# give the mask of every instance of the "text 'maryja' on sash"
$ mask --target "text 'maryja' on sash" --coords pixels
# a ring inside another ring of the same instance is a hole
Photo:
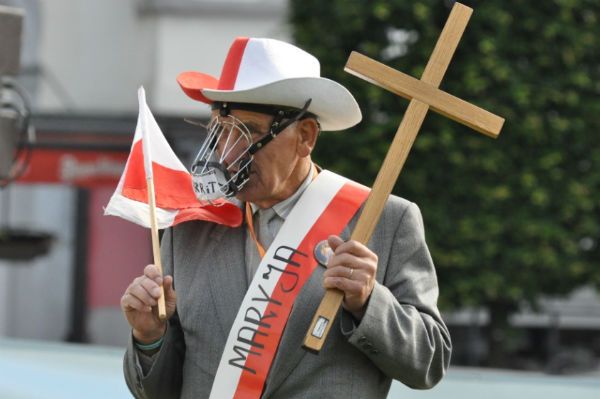
[[[332,234],[340,234],[366,199],[369,189],[328,171],[322,171],[306,190],[288,217],[263,258],[249,287],[229,334],[211,392],[211,399],[236,398],[260,398],[293,304],[304,284],[310,277],[317,263],[313,256],[313,247]]]

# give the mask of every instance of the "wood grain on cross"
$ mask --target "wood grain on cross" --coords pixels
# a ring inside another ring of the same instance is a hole
[[[410,100],[410,102],[377,177],[350,239],[366,244],[369,240],[377,224],[386,201],[394,186],[428,110],[431,109],[447,117],[470,127],[483,134],[495,138],[499,135],[504,119],[438,89],[472,13],[472,9],[459,3],[455,3],[420,80],[393,69],[356,52],[351,53],[345,68],[348,72]],[[318,353],[323,345],[343,300],[343,293],[335,289],[329,289],[316,312],[304,341],[304,348]]]

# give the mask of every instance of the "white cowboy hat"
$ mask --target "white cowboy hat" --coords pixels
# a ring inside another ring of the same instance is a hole
[[[360,108],[351,93],[344,87],[338,83],[329,79],[320,77],[320,63],[314,56],[295,46],[275,39],[238,37],[233,42],[226,59],[219,79],[201,72],[183,72],[176,78],[179,84],[187,95],[193,99],[210,104],[215,101],[224,102],[277,105],[302,109],[309,98],[311,100],[308,111],[318,117],[322,130],[329,131],[346,129],[355,125],[362,120]]]

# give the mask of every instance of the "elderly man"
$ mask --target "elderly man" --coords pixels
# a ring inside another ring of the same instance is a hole
[[[434,267],[425,242],[422,220],[417,206],[399,197],[390,197],[368,247],[348,239],[369,190],[312,164],[311,155],[321,130],[343,130],[361,121],[361,113],[352,95],[336,82],[320,77],[319,63],[313,56],[294,46],[272,39],[237,38],[232,44],[219,79],[193,71],[180,74],[178,82],[189,97],[211,105],[212,115],[206,139],[193,166],[194,187],[200,199],[214,201],[222,197],[239,200],[247,218],[243,225],[234,228],[201,221],[187,222],[165,231],[162,241],[162,255],[165,268],[164,279],[152,264],[127,289],[120,304],[133,331],[124,361],[126,382],[136,398],[144,398],[385,398],[393,378],[413,388],[430,388],[440,380],[449,364],[451,348],[450,337],[437,308],[438,287]],[[336,288],[344,292],[343,307],[319,356],[307,352],[300,346],[325,288]],[[165,291],[167,321],[159,320],[156,309],[161,283]]]

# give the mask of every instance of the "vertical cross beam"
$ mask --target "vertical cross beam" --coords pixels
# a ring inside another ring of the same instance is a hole
[[[472,9],[459,3],[455,3],[420,80],[411,77],[357,53],[353,52],[348,60],[345,70],[370,82],[409,99],[410,103],[406,111],[352,234],[351,239],[367,244],[378,222],[387,199],[392,190],[406,160],[428,110],[431,109],[491,137],[497,137],[503,124],[503,119],[471,104],[438,89],[472,13]],[[323,345],[343,300],[343,292],[335,289],[328,289],[314,316],[304,341],[304,349],[318,353]]]

